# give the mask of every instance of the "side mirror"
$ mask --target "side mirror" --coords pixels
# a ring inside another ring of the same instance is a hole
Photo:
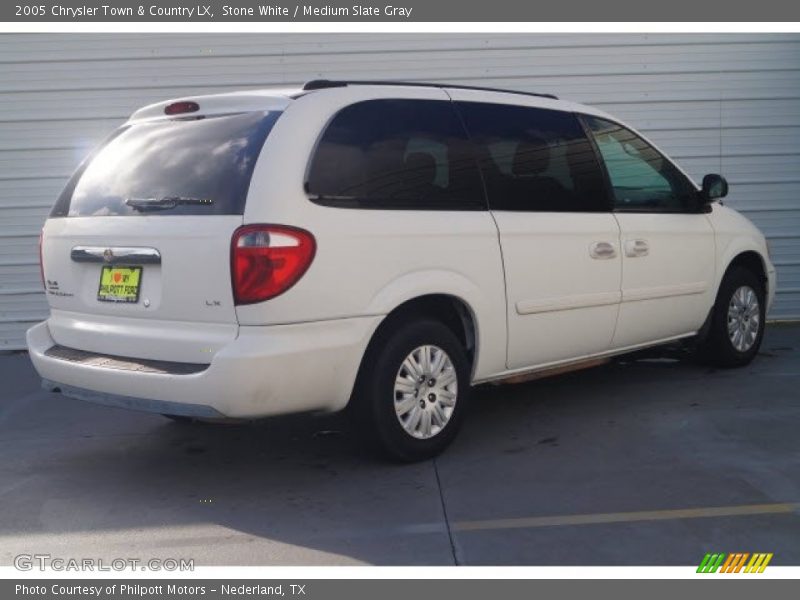
[[[708,174],[703,177],[701,194],[704,201],[709,202],[725,197],[728,193],[728,184],[726,180],[723,176],[716,174]]]

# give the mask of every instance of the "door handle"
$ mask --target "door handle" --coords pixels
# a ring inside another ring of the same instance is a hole
[[[616,257],[616,249],[612,243],[603,241],[592,242],[590,246],[590,256],[595,259],[610,259]]]
[[[625,255],[632,258],[637,257],[643,257],[649,255],[649,245],[646,240],[640,239],[634,240],[627,240],[624,245],[625,251]]]

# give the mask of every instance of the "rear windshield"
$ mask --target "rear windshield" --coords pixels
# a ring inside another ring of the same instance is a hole
[[[243,214],[246,196],[255,163],[266,138],[281,112],[252,112],[239,114],[152,122],[126,126],[115,132],[106,143],[84,162],[72,177],[56,203],[50,216],[223,215]]]

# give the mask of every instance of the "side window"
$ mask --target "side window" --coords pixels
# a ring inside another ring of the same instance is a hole
[[[457,106],[463,117],[474,145],[488,193],[490,208],[494,210],[568,212],[596,212],[609,210],[601,167],[578,119],[575,115],[561,111],[511,105],[468,102],[458,102]]]
[[[640,137],[618,124],[587,115],[586,122],[592,133],[607,170],[613,191],[615,209],[620,210],[679,212],[693,210],[697,194],[694,186],[674,165]]]
[[[386,209],[455,210],[486,210],[480,176],[466,134],[451,102],[430,100],[389,100],[365,101],[343,108],[332,120],[322,135],[309,169],[306,190],[314,202],[331,206]]]

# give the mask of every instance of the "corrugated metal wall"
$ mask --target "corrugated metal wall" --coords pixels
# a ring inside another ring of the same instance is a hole
[[[706,172],[722,172],[733,185],[729,204],[747,213],[769,236],[781,283],[771,318],[800,318],[800,35],[732,34],[675,35],[539,34],[513,35],[452,34],[233,34],[82,35],[20,34],[0,36],[0,350],[23,348],[25,328],[46,316],[46,304],[40,288],[36,246],[39,227],[67,177],[90,147],[140,105],[174,96],[300,83],[313,78],[404,79],[460,83],[547,92],[601,107],[644,131],[699,179]]]

